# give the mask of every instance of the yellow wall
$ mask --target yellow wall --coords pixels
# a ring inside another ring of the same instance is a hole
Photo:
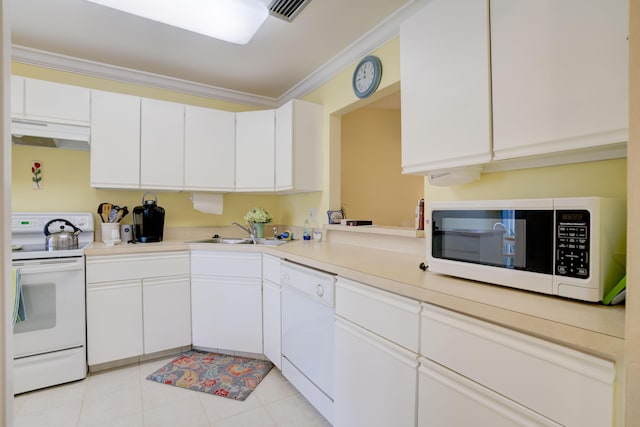
[[[612,197],[626,199],[626,181],[627,159],[616,159],[551,167],[527,169],[514,171],[482,174],[480,180],[469,184],[451,187],[439,187],[430,185],[426,180],[425,189],[425,201],[444,200],[459,200],[515,198],[535,198],[591,196]]]
[[[401,175],[401,110],[362,108],[342,116],[341,129],[341,203],[348,218],[371,219],[374,224],[381,225],[409,227],[415,227],[415,206],[418,200],[424,196],[424,181],[421,176]]]
[[[127,207],[132,214],[134,206],[140,206],[144,191],[130,190],[105,190],[92,188],[89,184],[89,152],[12,145],[12,211],[83,211],[95,213],[100,202],[107,202]],[[262,206],[273,215],[275,224],[281,223],[277,196],[268,195],[225,194],[223,215],[205,214],[195,210],[189,199],[190,192],[156,192],[158,204],[166,210],[165,225],[169,227],[229,225],[234,221],[243,222],[243,215],[253,207]],[[34,160],[42,163],[42,187],[39,191],[33,189],[31,177],[31,165]],[[133,220],[131,213],[122,223],[129,223]],[[97,213],[94,220],[98,221]]]
[[[360,100],[353,94],[352,85],[352,77],[357,61],[324,84],[303,98],[304,100],[317,103],[324,106],[325,119],[324,124],[324,185],[322,193],[318,193],[284,196],[281,200],[281,211],[291,212],[295,224],[301,224],[308,213],[309,199],[317,200],[318,211],[323,213],[330,209],[339,209],[341,205],[340,183],[341,163],[340,165],[341,116],[371,103],[399,90],[400,72],[399,39],[396,37],[371,53],[379,57],[382,63],[383,72],[378,90],[366,100]],[[326,215],[319,217],[326,223]]]

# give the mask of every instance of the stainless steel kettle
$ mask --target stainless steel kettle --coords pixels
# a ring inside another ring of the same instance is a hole
[[[78,246],[78,234],[83,231],[65,219],[53,219],[47,223],[44,227],[45,243],[47,250],[72,249],[76,249]],[[58,222],[64,223],[59,227],[59,231],[53,232],[49,232],[49,225]],[[71,227],[73,231],[66,231],[65,228],[67,226]]]

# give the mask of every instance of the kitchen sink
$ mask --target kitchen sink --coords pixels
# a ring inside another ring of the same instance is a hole
[[[210,238],[191,241],[187,243],[200,243],[223,244],[229,245],[240,244],[254,244],[251,238],[246,237],[244,238],[235,238],[215,237]],[[255,238],[255,244],[260,245],[280,245],[284,244],[288,242],[287,240],[282,240],[262,238]]]

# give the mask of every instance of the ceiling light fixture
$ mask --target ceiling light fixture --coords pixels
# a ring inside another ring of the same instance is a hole
[[[244,44],[248,43],[267,18],[269,13],[265,0],[104,0],[88,0],[88,1],[149,19],[236,44]]]

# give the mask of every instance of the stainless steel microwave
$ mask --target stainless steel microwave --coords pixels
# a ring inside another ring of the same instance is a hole
[[[479,201],[432,202],[429,207],[427,233],[428,267],[430,271],[478,281],[592,302],[601,301],[606,293],[625,275],[626,231],[626,202],[622,200],[594,197],[578,198],[532,199]]]

